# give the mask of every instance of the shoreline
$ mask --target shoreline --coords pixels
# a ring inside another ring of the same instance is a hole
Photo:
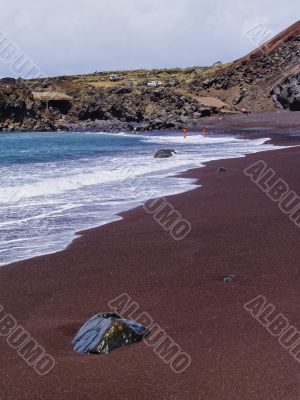
[[[182,124],[182,128],[178,129],[168,129],[163,128],[159,129],[144,130],[139,130],[129,129],[126,122],[115,120],[92,120],[85,123],[87,127],[83,127],[81,123],[76,124],[72,123],[68,126],[66,130],[62,129],[46,130],[42,131],[36,130],[1,130],[0,134],[21,133],[49,133],[54,132],[58,134],[77,132],[83,133],[88,132],[96,133],[99,132],[117,134],[122,133],[135,135],[163,134],[171,132],[175,132],[180,134],[185,126],[189,132],[202,132],[204,127],[211,129],[213,133],[222,133],[234,135],[238,135],[242,130],[242,134],[251,135],[253,128],[256,135],[261,136],[261,131],[265,130],[265,133],[281,134],[280,132],[284,130],[286,135],[288,130],[298,129],[300,116],[300,111],[291,111],[278,109],[270,112],[253,112],[246,116],[244,113],[240,112],[229,114],[225,114],[225,119],[219,120],[220,114],[214,114],[210,117],[202,117],[197,124],[191,126]]]
[[[66,250],[72,243],[82,236],[87,231],[99,228],[108,224],[119,221],[123,219],[123,215],[130,211],[133,211],[137,208],[143,206],[143,204],[152,199],[149,198],[127,209],[124,204],[124,210],[111,215],[111,220],[107,222],[101,223],[100,222],[88,227],[74,231],[69,241],[55,250],[39,254],[33,255],[27,258],[17,260],[6,263],[0,264],[0,268],[36,258],[51,255]],[[193,178],[185,177],[185,174],[191,171],[206,167],[207,162],[201,162],[199,166],[180,170],[174,174],[169,175],[165,178],[171,177],[178,178],[184,178],[186,179],[186,189],[171,195],[165,195],[155,196],[155,198],[163,198],[183,194],[201,187],[201,184],[199,180]],[[291,146],[295,145],[292,141],[290,136],[287,134],[280,138],[273,137],[273,135],[267,135],[266,139],[271,139],[265,142],[265,144],[272,144],[275,146],[273,151],[277,151],[276,146],[284,145]],[[251,136],[244,136],[240,134],[240,139],[261,139],[265,137],[265,134],[259,135],[252,134]],[[237,133],[225,133],[221,136],[236,137]],[[166,131],[165,134],[167,136],[176,133],[180,136],[180,132]],[[226,160],[228,158],[220,158],[220,159],[209,161],[210,162]],[[218,137],[218,133],[214,133],[213,136]],[[260,153],[268,150],[258,151]],[[231,159],[239,158],[241,157],[234,157]],[[248,156],[245,153],[243,157]]]
[[[113,398],[178,400],[184,398],[194,400],[204,398],[210,400],[290,399],[300,397],[299,365],[243,308],[243,304],[261,293],[299,329],[300,325],[297,300],[300,287],[297,262],[299,257],[298,230],[285,214],[242,173],[243,169],[261,158],[284,179],[296,193],[300,193],[299,147],[257,153],[241,158],[211,161],[203,168],[186,171],[184,175],[201,181],[201,186],[185,193],[166,197],[192,225],[192,232],[182,241],[176,242],[141,207],[122,213],[123,219],[85,232],[63,251],[0,267],[1,305],[56,359],[56,366],[49,375],[40,378],[2,338],[0,342],[3,364],[7,367],[0,371],[2,396],[6,399],[24,399],[24,392],[32,399],[79,399],[97,396],[105,400]],[[122,293],[127,293],[192,357],[192,363],[186,372],[177,375],[157,357],[153,351],[142,343],[117,350],[107,356],[80,356],[74,353],[70,342],[79,326],[97,312],[108,311],[108,302]],[[236,273],[237,278],[233,283],[223,284],[223,276]],[[216,169],[222,166],[228,168],[224,174],[217,174]]]

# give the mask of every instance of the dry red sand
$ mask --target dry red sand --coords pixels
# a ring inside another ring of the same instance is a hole
[[[0,302],[46,349],[56,360],[56,366],[48,376],[40,377],[6,343],[5,338],[0,337],[1,369],[0,373],[1,385],[0,398],[4,400],[39,399],[90,399],[179,400],[183,399],[228,400],[295,400],[300,398],[300,366],[257,321],[243,309],[243,304],[261,293],[300,330],[299,288],[299,243],[300,231],[257,186],[243,174],[243,168],[261,158],[300,195],[300,147],[248,156],[244,158],[209,163],[207,167],[184,174],[201,180],[202,187],[184,194],[169,197],[169,201],[192,225],[192,231],[186,239],[176,243],[141,207],[125,214],[125,219],[85,233],[63,252],[26,261],[0,269]],[[183,374],[175,375],[144,342],[117,350],[106,356],[83,356],[73,353],[71,343],[72,337],[81,324],[95,313],[108,310],[107,302],[123,292],[127,293],[165,329],[192,358],[192,365]],[[221,280],[225,274],[237,274],[237,280],[225,285]],[[219,174],[215,170],[222,165],[228,168],[227,173]]]

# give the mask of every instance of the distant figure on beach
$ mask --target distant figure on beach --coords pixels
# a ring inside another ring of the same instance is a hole
[[[206,138],[207,132],[207,128],[203,128],[203,134]]]
[[[185,128],[183,128],[183,136],[186,141],[187,132],[187,129]]]

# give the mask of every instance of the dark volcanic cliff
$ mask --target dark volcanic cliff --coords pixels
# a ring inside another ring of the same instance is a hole
[[[117,81],[111,80],[109,73],[98,73],[82,76],[74,76],[24,81],[7,78],[0,80],[0,131],[27,130],[38,131],[46,130],[88,129],[110,131],[125,129],[140,131],[169,128],[174,129],[197,126],[201,122],[201,118],[212,113],[227,113],[251,111],[272,111],[279,107],[292,110],[300,110],[300,75],[299,71],[300,49],[300,21],[293,25],[262,46],[241,59],[226,65],[218,63],[211,67],[195,67],[186,69],[121,71]],[[149,85],[152,80],[156,80],[155,84]]]
[[[287,108],[294,110],[299,109],[299,106],[296,94],[299,90],[299,80],[295,79],[299,76],[300,66],[300,22],[291,26],[291,28],[248,55],[236,61],[226,68],[211,75],[209,79],[200,78],[193,81],[190,86],[195,93],[202,97],[208,91],[214,96],[221,98],[232,106],[236,105],[240,109],[242,107],[252,111],[273,111],[274,107]],[[290,89],[295,95],[290,94]],[[293,100],[287,99],[292,96]]]

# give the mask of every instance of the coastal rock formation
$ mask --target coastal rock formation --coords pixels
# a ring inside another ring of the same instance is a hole
[[[72,342],[74,351],[79,353],[100,354],[106,354],[117,348],[141,341],[148,332],[144,326],[135,322],[123,319],[115,313],[104,313],[103,314],[99,314],[93,317],[89,320],[79,329]]]
[[[169,158],[173,156],[173,154],[176,154],[176,151],[172,149],[161,149],[157,151],[154,156],[156,158]]]
[[[78,110],[79,119],[83,121],[90,120],[107,120],[116,119],[125,123],[130,130],[141,131],[145,131],[165,129],[181,129],[185,124],[196,125],[200,118],[206,114],[207,116],[207,109],[203,110],[203,106],[193,98],[185,96],[173,89],[159,88],[154,89],[150,88],[135,88],[112,88],[93,93],[89,99],[84,103],[80,104],[80,110]],[[76,109],[72,110],[76,113]]]
[[[11,78],[1,79],[0,86],[0,123],[5,121],[10,122],[20,122],[27,118],[34,116],[38,111],[36,106],[33,101],[33,98],[30,91],[26,86],[22,80],[16,80]]]
[[[292,111],[300,111],[300,73],[290,77],[285,80],[279,85],[274,88],[271,93],[272,93],[274,101],[278,107],[288,109]]]
[[[0,79],[0,131],[54,131],[69,130],[122,131],[142,132],[154,130],[191,128],[200,127],[203,118],[216,114],[231,114],[239,112],[254,112],[275,111],[277,106],[294,111],[299,110],[300,20],[275,37],[246,56],[229,64],[218,63],[210,67],[176,68],[172,69],[123,71],[117,75],[121,78],[116,81],[110,79],[112,72],[97,72],[88,75],[64,76],[48,79],[25,80],[8,78]],[[149,87],[148,82],[154,78],[160,82],[159,86]],[[61,101],[51,101],[54,94],[59,95]],[[259,31],[253,34],[259,36]]]
[[[204,96],[208,91],[213,96],[220,98],[238,111],[245,109],[256,112],[267,111],[274,111],[277,106],[286,108],[299,110],[295,104],[295,96],[287,95],[291,98],[285,102],[281,100],[280,89],[273,93],[272,90],[278,86],[284,78],[288,80],[286,84],[295,95],[297,100],[297,89],[295,92],[295,76],[300,70],[299,64],[300,58],[300,20],[275,37],[246,56],[236,61],[229,65],[212,72],[209,77],[196,77],[189,85],[190,89],[199,96]],[[253,34],[258,36],[264,32],[265,26],[257,27]],[[287,97],[285,93],[283,97]]]

